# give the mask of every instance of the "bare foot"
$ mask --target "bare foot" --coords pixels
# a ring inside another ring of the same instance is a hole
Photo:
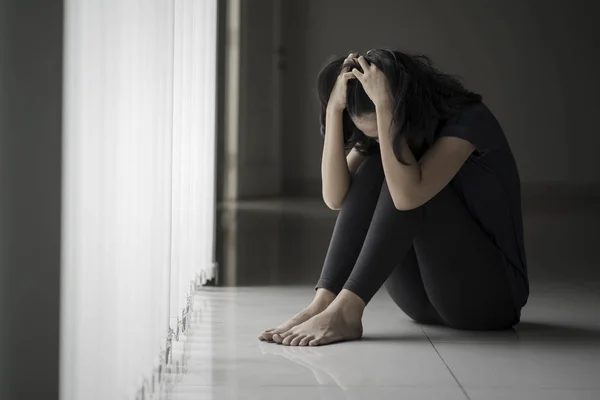
[[[355,340],[361,338],[363,330],[361,319],[363,311],[365,306],[363,301],[357,296],[354,293],[344,290],[326,310],[318,314],[306,321],[281,333],[275,333],[272,338],[275,342],[285,345],[298,346],[313,346],[329,344],[340,341]]]
[[[264,331],[259,337],[259,340],[266,341],[273,341],[273,334],[280,334],[287,331],[296,326],[308,320],[314,316],[322,312],[332,303],[335,298],[335,294],[324,289],[318,289],[314,300],[310,305],[287,321],[283,323],[276,328],[272,328]]]

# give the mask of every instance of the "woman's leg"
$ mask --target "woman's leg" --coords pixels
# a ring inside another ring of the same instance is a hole
[[[287,321],[275,328],[266,330],[259,336],[259,340],[271,341],[274,334],[282,333],[314,316],[328,307],[344,285],[353,268],[364,242],[378,199],[384,179],[384,175],[380,157],[372,156],[365,159],[352,178],[352,182],[337,218],[324,263],[321,276],[316,286],[317,291],[311,304]]]
[[[433,306],[425,289],[415,251],[413,246],[404,259],[399,265],[395,267],[391,274],[385,282],[385,288],[394,302],[401,308],[404,313],[417,322],[424,324],[437,325],[443,324],[443,321]]]
[[[361,251],[341,293],[324,312],[274,338],[284,344],[322,344],[350,338],[357,335],[364,306],[390,276],[394,279],[387,287],[410,292],[415,281],[415,272],[402,263],[409,255],[413,245],[425,292],[436,312],[427,311],[423,315],[435,323],[438,315],[443,323],[456,328],[469,329],[497,329],[511,327],[518,319],[506,274],[506,266],[504,257],[470,215],[450,184],[425,205],[411,211],[399,211],[394,207],[386,184],[384,183]],[[396,301],[401,300],[400,307],[406,310],[415,309],[414,315],[420,315],[423,308],[428,309],[428,303],[424,303],[424,294],[417,289],[415,298],[393,291],[392,296]]]
[[[518,323],[520,314],[514,305],[510,286],[506,274],[508,266],[504,257],[472,217],[450,184],[423,207],[424,211],[423,230],[415,237],[412,250],[403,263],[396,267],[385,283],[386,288],[391,297],[403,311],[417,322],[437,324],[441,323],[457,329],[504,329]],[[426,304],[423,300],[424,296],[429,300]],[[415,266],[419,277],[415,276]]]
[[[325,344],[341,340],[356,339],[362,335],[362,313],[366,305],[392,272],[405,258],[412,246],[413,239],[421,229],[424,211],[420,208],[408,211],[398,211],[393,204],[385,179],[379,190],[376,206],[358,256],[348,276],[341,292],[325,311],[281,334],[274,335],[272,340],[285,345],[314,345]],[[380,160],[380,155],[372,157]],[[383,169],[381,163],[377,167]]]
[[[459,329],[481,330],[509,328],[519,322],[520,311],[515,305],[508,274],[511,267],[505,257],[476,221],[472,217],[452,186],[449,185],[426,205],[424,229],[414,240],[414,247],[425,289],[432,304],[446,325]]]
[[[365,241],[379,198],[384,179],[384,174],[380,156],[375,155],[365,159],[353,177],[351,185],[338,215],[324,263],[321,275],[315,289],[323,288],[337,295],[341,290],[353,269]]]
[[[511,288],[507,276],[507,262],[502,254],[473,218],[451,184],[447,186],[435,197],[418,209],[407,211],[399,211],[394,208],[386,185],[384,184],[378,205],[364,247],[344,288],[357,294],[366,304],[387,279],[386,288],[396,303],[410,316],[419,322],[430,323],[442,323],[458,329],[506,329],[518,322],[518,312],[514,306]],[[394,265],[394,249],[403,261]],[[417,265],[421,281],[415,272]]]

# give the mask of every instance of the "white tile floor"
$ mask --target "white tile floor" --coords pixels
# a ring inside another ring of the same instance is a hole
[[[357,399],[468,399],[472,400],[519,399],[559,400],[600,399],[600,254],[597,250],[600,210],[591,211],[580,208],[553,210],[539,209],[533,204],[526,210],[525,229],[531,287],[530,299],[522,313],[522,321],[514,330],[499,332],[468,332],[415,324],[397,308],[385,291],[380,291],[368,306],[364,318],[364,340],[321,347],[295,348],[261,342],[256,338],[263,329],[277,325],[305,306],[313,295],[312,285],[318,277],[335,218],[319,201],[268,201],[243,204],[232,214],[227,214],[221,239],[226,251],[235,253],[233,257],[221,257],[227,261],[224,283],[243,287],[205,288],[196,295],[194,317],[189,346],[187,374],[166,398],[173,399],[219,400],[240,399]],[[301,283],[305,286],[282,286]]]
[[[498,332],[463,332],[437,327],[427,327],[414,323],[398,309],[384,291],[380,291],[368,307],[364,319],[365,331],[363,340],[320,347],[300,348],[260,342],[257,337],[261,330],[278,323],[305,305],[312,294],[312,287],[206,288],[197,294],[188,368],[181,382],[167,398],[176,399],[439,399],[600,399],[600,294],[573,284],[533,286],[531,303],[523,310],[522,323],[512,331]]]

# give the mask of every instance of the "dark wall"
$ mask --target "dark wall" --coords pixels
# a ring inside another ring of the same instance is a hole
[[[600,68],[600,56],[595,38],[600,37],[599,7],[597,2],[584,1],[508,0],[503,1],[459,0],[450,1],[440,0],[307,0],[285,2],[283,35],[286,53],[286,68],[283,75],[282,168],[285,194],[319,194],[322,139],[319,133],[318,110],[314,88],[317,73],[327,57],[333,54],[345,54],[352,50],[364,52],[372,47],[394,47],[431,56],[441,69],[462,76],[468,87],[483,94],[486,102],[501,122],[514,151],[524,184],[567,184],[600,185],[600,157],[596,156],[600,145],[596,115],[600,105],[598,72]]]
[[[225,78],[226,64],[225,66],[227,31],[226,32],[227,12],[227,7],[226,0],[218,0],[217,5],[217,59],[215,60],[217,73],[216,113],[216,155],[215,162],[216,180],[215,184],[216,196],[216,201],[219,202],[223,200],[225,170],[224,166],[225,162],[225,143],[224,139],[225,131]]]
[[[61,147],[63,1],[33,0],[0,0],[0,7],[0,399],[58,399],[59,371],[59,328]]]

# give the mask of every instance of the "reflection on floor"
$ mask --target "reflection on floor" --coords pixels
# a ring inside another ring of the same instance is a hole
[[[397,308],[385,291],[380,291],[366,310],[364,322],[365,333],[362,341],[310,348],[294,348],[260,342],[257,337],[261,330],[278,324],[303,307],[312,297],[312,287],[318,276],[336,214],[327,210],[317,201],[272,201],[240,204],[222,209],[223,232],[221,256],[224,260],[222,282],[236,287],[205,288],[197,293],[189,353],[188,369],[181,382],[168,397],[174,399],[450,399],[600,399],[600,258],[597,248],[599,211],[588,207],[560,211],[531,207],[526,210],[526,234],[531,283],[531,297],[522,314],[522,322],[514,330],[499,332],[467,332],[415,324]]]

